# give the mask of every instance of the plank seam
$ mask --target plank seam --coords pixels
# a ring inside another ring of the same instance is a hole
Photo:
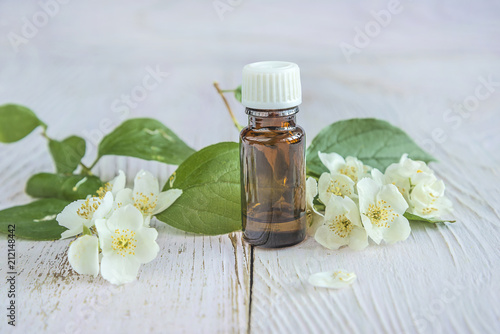
[[[250,277],[249,298],[248,317],[247,334],[251,334],[251,324],[252,304],[253,285],[254,267],[254,258],[255,260],[254,253],[254,247],[255,246],[251,245],[250,254]]]

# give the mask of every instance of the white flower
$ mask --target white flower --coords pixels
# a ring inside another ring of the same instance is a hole
[[[326,205],[330,199],[333,195],[343,197],[356,197],[354,190],[355,183],[352,179],[345,175],[337,173],[323,173],[320,178],[318,184],[319,197],[322,202]]]
[[[415,186],[410,195],[410,212],[419,216],[426,218],[436,218],[452,212],[452,204],[450,200],[444,196],[445,188],[443,181],[439,180],[429,184],[425,183],[421,183]]]
[[[154,215],[163,211],[173,204],[182,193],[182,190],[178,189],[171,189],[161,193],[158,181],[150,172],[142,170],[135,177],[133,190],[128,188],[119,191],[116,197],[116,204],[118,207],[131,204],[141,211],[141,212],[145,217]]]
[[[375,167],[371,172],[372,179],[381,185],[392,184],[396,186],[398,190],[403,196],[405,200],[409,203],[409,195],[411,187],[410,178],[402,176],[397,173],[388,173],[384,174],[377,169]]]
[[[452,211],[452,204],[450,200],[444,196],[445,186],[443,182],[437,179],[433,171],[422,161],[415,161],[409,158],[407,154],[404,154],[399,162],[389,166],[384,174],[385,182],[396,185],[407,201],[409,205],[409,212],[425,218],[436,218],[449,213]]]
[[[119,169],[119,172],[117,176],[112,180],[104,184],[104,186],[99,188],[97,191],[98,197],[103,198],[106,194],[107,192],[111,192],[114,196],[116,196],[118,192],[124,189],[126,184],[126,177],[123,171]]]
[[[309,277],[308,282],[312,285],[318,287],[333,288],[338,289],[347,287],[353,284],[357,277],[354,273],[350,273],[343,269],[339,269],[339,270],[327,272],[322,272],[314,274]]]
[[[96,226],[102,251],[101,272],[102,277],[114,284],[121,284],[130,282],[136,279],[140,264],[152,261],[157,255],[159,247],[155,240],[158,234],[154,228],[144,226],[144,218],[142,214],[138,209],[131,205],[127,205],[116,210],[109,219],[97,219]]]
[[[337,153],[326,153],[318,152],[318,155],[323,164],[325,165],[332,174],[339,173],[347,176],[353,180],[355,184],[360,180],[365,177],[369,177],[368,171],[370,171],[371,167],[365,165],[359,160],[355,157],[349,156],[345,159]]]
[[[323,215],[316,210],[314,206],[314,199],[318,193],[318,188],[317,183],[315,179],[310,176],[306,181],[306,215],[308,224],[307,226],[307,230],[310,235],[314,235],[315,231],[321,224],[323,220]]]
[[[89,228],[93,226],[96,219],[105,218],[109,215],[113,205],[113,196],[111,192],[107,192],[103,198],[95,197],[90,197],[84,200],[78,200],[71,203],[64,208],[62,212],[57,215],[56,219],[60,225],[69,228],[61,234],[61,239],[63,239],[77,235],[83,232],[83,224]]]
[[[409,236],[411,229],[408,221],[403,215],[408,207],[407,203],[397,188],[397,187],[391,184],[387,185],[381,185],[369,178],[365,178],[357,183],[359,198],[359,207],[363,224],[370,238],[378,244],[383,240],[389,243],[404,240]]]
[[[416,161],[408,158],[408,154],[403,154],[399,163],[394,163],[386,168],[385,175],[392,183],[398,187],[402,193],[408,195],[410,186],[414,186],[423,183],[433,183],[436,179],[434,172],[422,161]],[[406,195],[405,199],[409,199]]]
[[[428,167],[426,163],[422,161],[414,160],[408,158],[408,154],[403,154],[399,162],[400,163],[394,163],[387,167],[386,173],[390,175],[396,173],[408,178],[412,177],[412,183],[414,184],[418,183],[424,179],[429,177],[430,175],[434,175],[434,172]]]
[[[68,252],[68,259],[70,264],[75,271],[80,274],[87,274],[97,276],[99,272],[99,252],[98,239],[96,236],[84,235],[71,242]]]
[[[324,222],[317,230],[315,234],[316,241],[325,247],[334,250],[346,245],[355,250],[365,249],[368,243],[367,233],[362,225],[358,207],[351,198],[345,197],[332,196],[326,207],[325,213]]]

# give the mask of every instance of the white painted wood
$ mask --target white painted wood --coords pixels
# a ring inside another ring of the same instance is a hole
[[[454,203],[457,223],[436,226],[414,224],[411,237],[406,242],[384,246],[373,245],[359,253],[346,249],[330,252],[310,239],[297,247],[276,251],[255,249],[252,294],[251,331],[279,333],[289,332],[360,333],[372,332],[411,333],[494,333],[500,330],[498,303],[500,267],[498,240],[500,217],[498,209],[499,193],[497,189],[500,138],[497,133],[500,120],[496,109],[487,107],[500,103],[500,91],[496,92],[455,130],[440,119],[447,106],[436,107],[427,93],[411,92],[413,103],[409,103],[408,97],[388,93],[362,92],[373,96],[372,101],[357,101],[356,96],[364,89],[352,85],[345,87],[338,108],[340,113],[350,112],[351,117],[372,115],[389,120],[411,133],[420,142],[427,146],[426,135],[440,127],[447,138],[443,142],[429,147],[440,162],[431,165],[448,186],[448,195]],[[311,287],[306,282],[311,273],[341,268],[355,272],[359,279],[349,290],[333,291]],[[459,103],[472,94],[477,82],[455,77],[454,86],[469,85],[473,87],[469,93],[458,93],[451,103]],[[500,78],[498,64],[491,62],[492,76]],[[462,67],[470,66],[469,61],[464,59]],[[324,90],[317,93],[320,97],[326,94]]]
[[[304,100],[298,121],[308,132],[308,143],[323,126],[348,117],[379,117],[401,127],[441,161],[432,166],[445,181],[455,208],[456,225],[415,226],[408,241],[390,246],[372,246],[361,252],[324,250],[311,239],[296,247],[276,251],[255,249],[252,274],[250,248],[241,242],[240,235],[208,237],[188,235],[157,222],[161,255],[141,268],[138,281],[118,289],[104,281],[74,274],[66,260],[67,241],[53,242],[18,241],[18,326],[15,331],[0,321],[0,333],[107,332],[111,333],[202,332],[242,332],[269,333],[372,333],[491,333],[500,332],[499,289],[499,189],[500,138],[498,134],[500,87],[496,85],[471,113],[448,114],[446,110],[474,95],[483,78],[500,82],[499,5],[491,1],[401,1],[402,11],[348,62],[339,48],[341,42],[353,44],[357,26],[361,29],[374,18],[370,11],[388,10],[388,1],[315,2],[247,0],[218,17],[212,1],[169,2],[153,1],[72,1],[60,6],[56,14],[15,54],[7,37],[10,32],[21,34],[24,16],[30,20],[41,8],[38,1],[1,1],[0,10],[0,103],[15,102],[30,106],[49,126],[48,135],[61,139],[73,133],[84,137],[90,142],[85,162],[94,160],[97,139],[127,117],[152,117],[160,119],[196,149],[221,141],[237,141],[238,135],[211,84],[217,79],[223,89],[238,86],[243,64],[264,59],[283,59],[297,62],[301,66]],[[0,209],[30,201],[23,189],[29,174],[53,169],[39,130],[17,144],[0,145]],[[131,158],[105,157],[93,171],[108,180],[121,168],[125,170],[130,181],[141,167],[152,171],[164,182],[175,168]],[[308,287],[307,279],[310,273],[344,267],[357,273],[358,281],[348,290],[332,291]],[[125,115],[112,109],[113,102],[141,85],[150,68],[170,73]],[[239,104],[231,101],[242,124],[246,119]],[[0,308],[6,303],[6,290],[0,285]],[[0,255],[0,277],[5,277],[5,257]],[[250,314],[250,275],[253,281]]]
[[[79,275],[72,270],[67,260],[67,248],[69,241],[47,242],[17,242],[17,265],[20,269],[17,283],[18,323],[17,330],[24,333],[45,332],[51,333],[126,332],[134,333],[141,332],[151,333],[168,331],[183,332],[245,332],[247,327],[249,274],[247,250],[237,235],[210,237],[187,235],[159,222],[155,224],[159,232],[158,242],[162,251],[155,260],[141,268],[137,281],[117,288],[100,278]],[[2,322],[2,332],[7,332],[6,324]],[[4,265],[0,274],[5,277]]]

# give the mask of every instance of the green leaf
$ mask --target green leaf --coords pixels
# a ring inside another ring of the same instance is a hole
[[[56,220],[57,215],[71,202],[57,199],[42,199],[25,205],[13,207],[0,211],[0,233],[9,234],[9,225],[15,225],[15,229],[14,233],[17,238],[21,238],[35,240],[51,240],[60,239],[61,235],[66,229],[58,224]]]
[[[99,145],[98,154],[99,158],[105,155],[115,155],[136,157],[146,160],[154,160],[165,163],[174,165],[178,165],[196,151],[186,145],[177,135],[159,121],[147,118],[137,118],[125,121],[112,132],[103,138]]]
[[[404,153],[408,153],[410,158],[426,162],[435,161],[433,157],[424,151],[403,131],[385,121],[371,118],[353,119],[336,122],[321,130],[319,134],[314,138],[306,153],[308,174],[319,176],[324,172],[328,171],[319,159],[318,152],[327,153],[335,152],[344,157],[349,156],[355,156],[365,164],[377,168],[383,172],[390,164],[398,162]]]
[[[28,181],[26,187],[26,193],[32,197],[41,198],[54,198],[73,201],[79,199],[84,199],[88,195],[96,195],[96,191],[104,184],[97,176],[69,175],[65,175],[46,173],[40,173],[32,176]]]
[[[410,212],[405,212],[404,215],[410,222],[419,222],[432,223],[434,224],[439,223],[443,223],[447,222],[451,223],[455,223],[455,220],[445,220],[433,219],[421,217],[417,215],[409,213]]]
[[[239,153],[239,144],[231,142],[216,144],[205,148],[194,154],[181,164],[171,178],[172,182],[167,182],[163,190],[174,188],[183,190],[183,194],[168,209],[157,215],[158,219],[172,226],[185,231],[212,235],[228,233],[241,229],[241,223]]]
[[[37,127],[41,125],[46,128],[46,125],[29,109],[23,106],[12,104],[8,104],[0,106],[0,142],[7,143],[15,142],[25,137],[33,131]]]
[[[234,91],[234,95],[237,101],[238,100],[241,104],[242,98],[242,89],[241,85],[237,87]]]
[[[86,144],[85,140],[83,138],[76,136],[71,136],[61,141],[49,139],[49,149],[56,165],[56,169],[58,173],[69,174],[73,172],[78,166],[81,160],[85,154]]]

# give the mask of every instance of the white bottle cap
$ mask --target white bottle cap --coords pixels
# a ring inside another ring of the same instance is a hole
[[[302,103],[301,94],[300,71],[297,64],[289,62],[277,61],[265,61],[248,64],[243,69],[242,92],[242,104],[246,107],[254,109],[269,109],[273,110],[280,109],[285,109],[297,106]]]

